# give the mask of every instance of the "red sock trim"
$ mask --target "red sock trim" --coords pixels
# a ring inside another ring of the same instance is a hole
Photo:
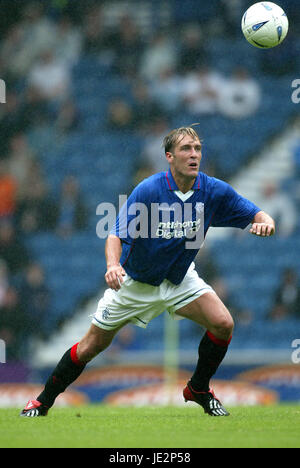
[[[84,364],[78,359],[77,354],[77,348],[79,343],[76,343],[71,349],[70,355],[71,357],[72,362],[78,366],[82,366]]]
[[[208,331],[207,330],[207,335],[210,339],[213,342],[217,345],[222,347],[226,347],[230,344],[232,337],[232,336],[230,337],[228,341],[224,340],[218,338],[210,332]]]
[[[188,387],[190,387],[190,389],[194,392],[192,393],[201,394],[206,394],[212,391],[210,389],[207,391],[195,391],[190,383],[189,383]]]

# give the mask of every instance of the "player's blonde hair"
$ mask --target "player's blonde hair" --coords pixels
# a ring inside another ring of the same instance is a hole
[[[177,128],[173,130],[167,135],[165,137],[163,141],[163,146],[165,150],[165,154],[167,152],[171,152],[171,151],[178,142],[181,136],[183,138],[188,135],[195,139],[199,140],[201,144],[201,141],[199,137],[199,136],[195,130],[194,130],[193,126],[199,124],[194,124],[191,126],[187,127],[183,127]]]

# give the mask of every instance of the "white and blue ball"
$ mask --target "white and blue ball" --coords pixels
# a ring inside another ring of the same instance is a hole
[[[287,35],[289,27],[288,17],[282,8],[273,2],[259,2],[252,5],[243,15],[241,25],[243,33],[248,42],[254,46],[259,48],[266,49],[274,47],[282,43]]]

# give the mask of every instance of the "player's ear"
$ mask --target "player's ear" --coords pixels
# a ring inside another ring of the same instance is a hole
[[[171,152],[166,152],[166,154],[165,152],[166,158],[168,162],[172,161],[173,157],[173,154]]]

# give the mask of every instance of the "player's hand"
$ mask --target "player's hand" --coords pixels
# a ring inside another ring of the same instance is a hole
[[[257,236],[263,237],[267,237],[271,236],[275,234],[275,227],[273,224],[265,223],[253,223],[251,228],[250,229],[250,233]]]
[[[117,291],[120,289],[123,282],[123,277],[127,274],[121,265],[116,265],[108,268],[105,277],[106,282],[109,288],[113,289],[113,290]]]

